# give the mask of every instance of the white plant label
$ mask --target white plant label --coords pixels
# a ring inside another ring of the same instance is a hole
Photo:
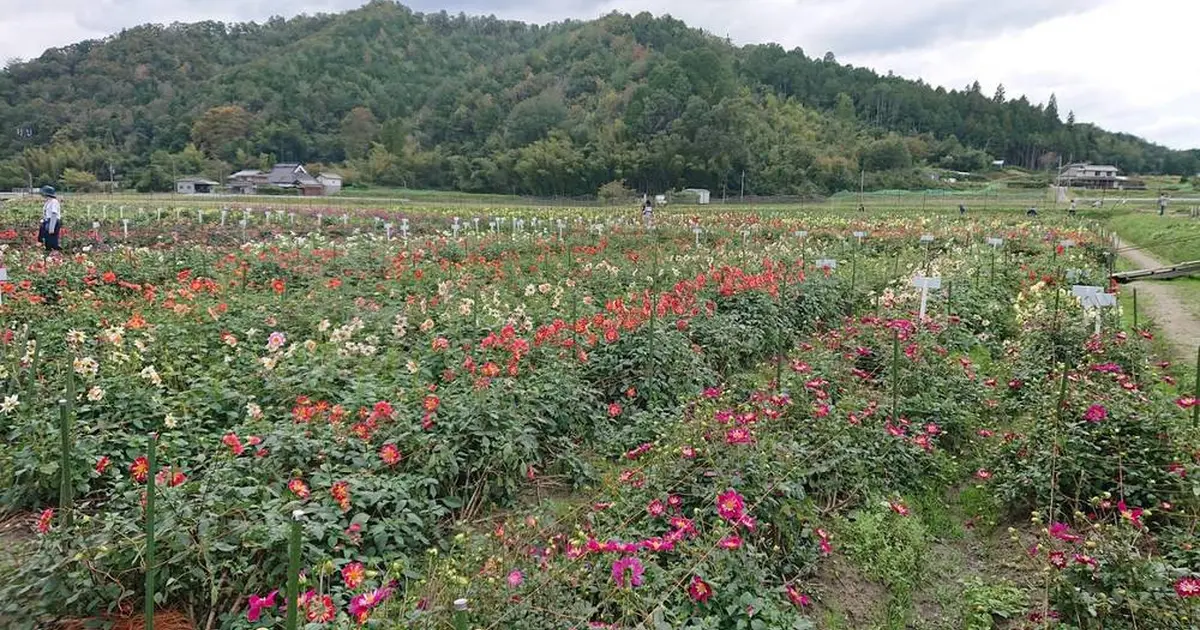
[[[938,290],[941,286],[941,277],[926,277],[918,275],[912,281],[912,285],[921,290],[921,297],[919,317],[922,322],[925,317],[929,290]]]

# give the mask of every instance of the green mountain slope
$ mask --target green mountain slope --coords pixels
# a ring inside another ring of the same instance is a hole
[[[488,18],[415,13],[400,4],[378,0],[349,13],[236,25],[212,23],[137,27],[108,38],[48,51],[36,60],[10,65],[0,76],[0,187],[52,181],[83,189],[112,176],[145,190],[169,188],[172,176],[199,173],[214,177],[277,160],[338,164],[351,181],[477,191],[593,195],[601,184],[620,179],[644,191],[686,186],[737,188],[744,170],[748,191],[758,194],[825,193],[857,186],[860,169],[875,188],[923,185],[915,166],[928,165],[964,170],[982,169],[993,157],[1031,168],[1073,159],[1115,163],[1127,172],[1184,174],[1200,171],[1200,152],[1172,151],[1130,136],[1060,119],[1056,105],[984,96],[977,85],[955,92],[836,63],[831,54],[819,59],[774,45],[738,47],[670,18],[613,14],[597,20],[537,26]]]

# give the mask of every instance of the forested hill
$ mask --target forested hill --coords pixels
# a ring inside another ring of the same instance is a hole
[[[616,179],[650,192],[685,186],[737,189],[744,170],[747,192],[762,194],[824,193],[858,187],[860,169],[866,171],[868,186],[920,186],[923,165],[968,171],[984,169],[993,158],[1032,168],[1074,159],[1115,164],[1130,173],[1194,173],[1200,170],[1200,152],[1172,151],[1129,135],[1111,133],[1060,114],[1053,100],[1045,105],[983,93],[977,85],[956,92],[837,63],[832,54],[816,57],[775,45],[736,46],[668,17],[613,14],[594,21],[538,26],[489,18],[416,13],[399,4],[378,0],[349,13],[234,25],[207,23],[136,27],[111,37],[47,51],[37,60],[10,64],[0,77],[0,188],[54,181],[65,187],[86,188],[111,177],[144,190],[169,189],[173,176],[201,174],[214,178],[276,160],[334,165],[352,182],[481,191],[582,195]]]

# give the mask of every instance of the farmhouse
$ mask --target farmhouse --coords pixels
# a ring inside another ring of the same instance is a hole
[[[325,194],[326,188],[322,183],[308,173],[303,166],[297,163],[283,163],[274,165],[270,171],[248,170],[239,171],[230,176],[228,186],[231,192],[239,194],[256,194],[260,188],[267,187],[298,190],[304,196],[319,196]]]
[[[1073,163],[1064,167],[1060,173],[1059,178],[1061,185],[1069,187],[1092,189],[1145,189],[1145,184],[1140,180],[1118,175],[1118,168],[1110,165],[1094,165],[1086,163]]]
[[[175,185],[176,194],[212,194],[221,185],[217,182],[197,177],[187,177],[176,180]]]

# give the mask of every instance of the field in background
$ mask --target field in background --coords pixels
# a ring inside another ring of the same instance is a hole
[[[1153,256],[1166,263],[1173,263],[1200,260],[1200,219],[1195,219],[1179,214],[1170,214],[1161,217],[1153,213],[1128,213],[1112,217],[1109,225],[1125,240],[1144,249]]]

